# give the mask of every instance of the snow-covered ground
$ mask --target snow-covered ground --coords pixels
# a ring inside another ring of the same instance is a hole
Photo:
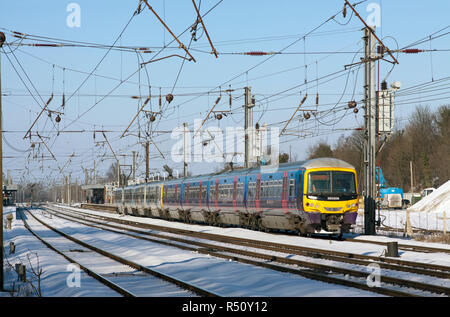
[[[287,235],[262,232],[233,227],[225,228],[203,225],[194,225],[171,221],[167,221],[159,219],[117,215],[112,213],[107,213],[77,208],[64,206],[64,208],[70,209],[96,215],[100,215],[118,219],[130,220],[138,222],[189,230],[250,239],[271,242],[275,241],[284,244],[297,245],[328,250],[332,250],[374,256],[382,256],[385,252],[386,246],[341,241],[317,239],[305,238],[293,235]],[[429,254],[407,251],[401,251],[401,259],[443,265],[450,267],[450,254],[437,253],[432,256]],[[450,245],[435,243],[430,243],[420,242],[408,239],[379,236],[361,236],[356,236],[356,239],[370,240],[387,242],[392,241],[396,241],[402,244],[411,244],[429,247],[450,249]]]
[[[278,272],[232,261],[228,261],[210,256],[169,247],[116,234],[70,222],[56,217],[50,218],[34,211],[38,217],[74,237],[145,266],[187,281],[223,296],[231,297],[250,296],[278,297],[313,296],[317,297],[332,296],[376,296],[376,294],[341,286],[314,281],[291,274]],[[31,259],[31,265],[36,269],[38,260],[43,272],[41,279],[42,296],[118,296],[116,293],[82,272],[80,287],[69,287],[68,278],[73,272],[68,269],[68,261],[48,249],[25,229],[21,220],[16,218],[15,212],[11,211],[14,216],[12,229],[5,231],[4,245],[7,255],[7,261],[12,265],[21,262],[31,268],[27,256]],[[114,280],[122,283],[131,283],[140,277],[135,275],[126,276],[133,273],[130,269],[124,270],[122,266],[96,256],[86,257],[79,246],[75,248],[72,242],[66,241],[28,217],[29,224],[41,235],[59,248],[67,251],[71,250],[70,255],[77,258],[84,265],[109,276],[119,273],[119,277]],[[281,236],[255,232],[250,234],[248,230],[230,228],[226,229],[193,225],[199,231],[215,231],[219,229],[230,234],[244,236],[252,238],[252,234],[264,236],[268,240]],[[11,289],[13,284],[18,278],[12,268],[6,268],[6,286]],[[143,295],[154,283],[140,281],[141,288],[138,294]],[[8,254],[9,245],[12,240],[16,245],[16,254]],[[165,287],[160,289],[160,296],[171,296]],[[302,239],[297,237],[280,237],[282,242],[293,239]],[[182,223],[164,223],[176,226],[189,226]],[[141,219],[161,224],[161,220]],[[32,295],[30,290],[21,294]],[[382,251],[373,249],[374,254]],[[10,296],[7,292],[1,296]],[[33,276],[30,270],[27,275]],[[335,247],[329,244],[329,248]]]
[[[311,263],[315,263],[321,265],[325,265],[353,270],[367,270],[367,268],[357,265],[333,261],[331,260],[318,259],[305,256],[296,255],[279,252],[267,251],[263,251],[255,248],[238,246],[233,245],[232,248],[236,249],[236,248],[259,253],[263,252],[267,254],[281,258],[286,257],[292,260],[296,260]],[[397,278],[441,286],[446,287],[450,287],[450,280],[437,278],[426,276],[422,276],[412,275],[406,272],[393,271],[383,270],[382,275],[388,277],[386,276]],[[230,247],[230,244],[209,241],[207,243],[221,246]],[[202,239],[182,236],[183,240],[191,240],[204,242]],[[176,234],[169,233],[157,232],[161,235],[170,236],[180,236]],[[156,233],[155,230],[150,230],[152,233]],[[136,228],[131,226],[122,226],[127,227]],[[188,224],[187,229],[191,227]],[[141,230],[144,231],[150,231],[148,230]],[[328,240],[327,244],[330,244]]]

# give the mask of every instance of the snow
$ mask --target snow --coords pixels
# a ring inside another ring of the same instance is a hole
[[[33,211],[34,215],[76,238],[145,266],[176,277],[226,297],[255,296],[280,297],[302,297],[311,296],[318,297],[341,296],[378,296],[376,294],[342,286],[310,280],[297,275],[279,272],[233,261],[229,261],[211,256],[132,238],[71,222],[55,217],[44,216],[37,211]],[[67,278],[71,272],[67,270],[69,262],[46,247],[25,229],[21,220],[15,218],[15,212],[12,229],[5,231],[4,245],[7,251],[10,240],[16,244],[16,253],[7,255],[10,264],[21,262],[28,264],[27,255],[36,253],[39,257],[31,256],[33,266],[37,266],[37,257],[44,272],[41,280],[43,296],[119,296],[115,292],[88,276],[82,270],[80,287],[70,288],[67,283]],[[111,278],[122,285],[130,285],[130,290],[138,295],[148,296],[149,289],[158,292],[153,296],[176,296],[180,291],[172,290],[166,285],[157,287],[153,278],[142,279],[140,274],[96,255],[92,252],[79,252],[83,248],[59,237],[30,217],[26,217],[31,226],[48,241],[67,252],[86,266]],[[16,282],[17,277],[14,271],[8,267],[5,277],[7,287],[11,287],[12,283]],[[7,292],[0,296],[10,296]],[[27,296],[34,295],[28,292]],[[77,248],[78,252],[72,252]]]
[[[450,217],[450,180],[449,180],[432,193],[421,200],[409,208],[408,207],[408,211],[413,212],[443,213],[446,212]]]
[[[44,272],[41,278],[41,287],[43,296],[51,296],[74,297],[85,296],[89,294],[97,294],[97,296],[118,296],[118,294],[90,277],[82,271],[80,276],[84,282],[84,288],[68,288],[66,281],[68,276],[71,272],[66,271],[70,263],[62,257],[49,249],[32,235],[24,226],[20,219],[16,219],[15,208],[10,208],[6,212],[14,215],[11,230],[4,230],[5,268],[5,287],[8,291],[13,289],[21,291],[12,296],[37,296],[31,292],[29,283],[21,283],[17,281],[17,275],[12,267],[17,263],[21,263],[27,266],[27,278],[32,279],[35,286],[38,283],[30,270],[30,264],[36,270],[39,263]],[[9,254],[9,242],[14,242],[16,246],[16,252],[13,254]],[[3,292],[0,296],[11,296],[10,292]]]

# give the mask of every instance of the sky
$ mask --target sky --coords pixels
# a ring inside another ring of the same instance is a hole
[[[364,68],[358,65],[345,71],[345,66],[359,62],[363,51],[363,23],[348,11],[346,18],[341,14],[345,1],[330,1],[206,0],[196,1],[202,15],[212,9],[204,18],[205,26],[219,57],[215,57],[204,31],[198,28],[196,41],[192,40],[190,29],[197,16],[192,1],[158,0],[147,2],[188,49],[196,62],[183,59],[185,52],[144,4],[141,13],[134,15],[139,0],[117,1],[30,1],[3,1],[0,5],[0,30],[8,36],[1,55],[1,78],[2,82],[4,174],[9,170],[16,183],[33,182],[60,183],[63,176],[72,173],[72,180],[84,181],[84,169],[93,169],[95,160],[98,175],[103,175],[115,159],[100,130],[104,131],[113,150],[124,166],[132,163],[132,150],[138,153],[138,177],[145,174],[145,132],[151,130],[150,167],[158,173],[165,164],[181,172],[183,164],[172,160],[171,149],[181,139],[171,139],[171,131],[187,122],[192,130],[195,119],[203,121],[218,97],[223,96],[214,110],[229,111],[223,120],[207,119],[205,127],[243,127],[244,87],[251,86],[256,102],[252,121],[281,130],[307,93],[304,109],[316,110],[319,116],[304,121],[302,112],[297,113],[280,139],[280,151],[290,153],[298,160],[306,159],[309,148],[322,141],[335,145],[341,135],[347,135],[363,124],[364,111],[362,107]],[[390,83],[399,80],[402,84],[395,110],[396,128],[403,128],[416,106],[428,106],[433,110],[449,101],[445,78],[449,76],[448,17],[450,2],[443,0],[430,1],[365,1],[356,7],[362,18],[369,23],[380,8],[378,35],[390,49],[402,48],[430,36],[437,38],[412,47],[437,51],[418,54],[395,54],[400,63],[393,68],[390,62],[380,62],[380,77]],[[148,47],[152,54],[87,47],[37,47],[26,45],[51,42],[71,41],[120,46]],[[222,163],[209,163],[204,161],[188,165],[193,175],[216,171]],[[155,123],[149,122],[149,112],[141,113],[131,126],[125,137],[121,136],[149,94],[153,97],[144,110],[155,112]],[[53,98],[47,109],[63,113],[59,124],[55,120],[57,113],[44,112],[33,127],[31,140],[23,138],[52,94]],[[285,53],[276,55],[256,56],[230,54],[256,51]],[[11,31],[40,36],[39,40],[14,38]],[[358,101],[358,115],[345,109],[345,104],[352,100]],[[437,91],[415,90],[411,87],[432,82]],[[164,100],[169,92],[175,96],[170,105]],[[231,89],[232,103],[230,107],[227,89]],[[162,112],[158,102],[160,93],[162,97]],[[70,11],[73,2],[79,10]],[[63,93],[65,97],[64,110],[61,103]],[[143,67],[141,63],[157,59]],[[319,93],[319,106],[315,105]]]

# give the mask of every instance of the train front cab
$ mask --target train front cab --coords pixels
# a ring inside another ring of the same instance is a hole
[[[358,199],[357,178],[355,169],[349,165],[344,167],[326,167],[312,168],[305,170],[302,179],[303,189],[302,196],[302,206],[305,213],[308,226],[308,233],[311,233],[311,229],[317,232],[323,231],[340,234],[348,232],[356,222],[358,207]]]

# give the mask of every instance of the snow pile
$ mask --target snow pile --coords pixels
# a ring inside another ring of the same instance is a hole
[[[442,213],[445,211],[450,216],[450,181],[448,181],[432,193],[421,200],[408,209],[408,211],[413,212],[421,212],[438,213]]]

